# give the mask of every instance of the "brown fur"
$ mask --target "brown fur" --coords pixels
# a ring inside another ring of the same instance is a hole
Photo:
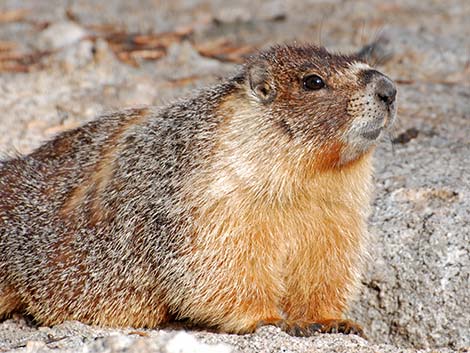
[[[277,324],[291,334],[308,335],[318,330],[362,333],[359,327],[340,318],[357,285],[368,239],[366,226],[371,190],[371,157],[376,141],[363,138],[362,133],[385,128],[393,121],[394,106],[385,106],[377,97],[378,82],[389,80],[379,73],[367,73],[370,69],[356,58],[331,54],[322,48],[307,46],[280,46],[261,53],[249,61],[237,76],[190,99],[166,107],[130,110],[103,117],[80,128],[64,133],[26,157],[6,161],[0,172],[0,317],[18,309],[31,314],[41,323],[53,325],[72,318],[93,324],[115,326],[154,327],[176,320],[187,319],[194,324],[237,333],[251,332],[262,324]],[[302,86],[303,76],[317,74],[327,83],[324,89],[311,91]]]
[[[74,208],[79,207],[90,193],[93,200],[90,210],[91,214],[90,221],[91,225],[95,223],[101,218],[105,218],[102,213],[103,209],[100,201],[105,188],[112,176],[113,172],[113,166],[118,151],[121,147],[119,144],[119,138],[127,129],[142,121],[148,113],[147,109],[141,108],[132,111],[132,118],[124,123],[114,134],[108,141],[108,146],[104,147],[102,151],[102,157],[96,166],[94,171],[91,172],[91,178],[85,183],[73,190],[65,203],[61,212],[64,217],[73,213]]]

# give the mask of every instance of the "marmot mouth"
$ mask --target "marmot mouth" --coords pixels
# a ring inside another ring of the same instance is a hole
[[[377,138],[380,134],[382,130],[382,128],[378,128],[378,129],[373,130],[362,133],[362,136],[367,139],[373,140],[377,139]]]

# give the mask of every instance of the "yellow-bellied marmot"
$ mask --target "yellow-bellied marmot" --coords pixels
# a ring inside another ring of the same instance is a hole
[[[70,319],[98,325],[153,327],[175,320],[186,319],[195,324],[229,332],[246,333],[263,324],[276,324],[293,335],[308,335],[316,331],[328,332],[361,333],[360,326],[340,318],[358,280],[367,237],[366,223],[371,189],[371,156],[378,139],[394,120],[396,90],[392,81],[354,56],[335,55],[315,46],[284,45],[271,48],[251,58],[234,77],[191,98],[165,107],[128,110],[104,116],[77,129],[63,133],[26,156],[4,161],[0,168],[0,317],[17,310],[31,314],[40,323],[51,325]]]

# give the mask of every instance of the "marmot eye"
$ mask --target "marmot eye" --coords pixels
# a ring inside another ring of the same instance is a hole
[[[323,80],[320,76],[313,74],[314,75],[310,75],[303,78],[303,85],[304,89],[311,90],[317,90],[321,89],[325,87],[325,84]]]

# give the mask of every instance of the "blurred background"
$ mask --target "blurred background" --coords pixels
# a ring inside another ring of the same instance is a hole
[[[259,48],[286,41],[311,42],[335,51],[354,52],[373,42],[379,43],[370,61],[397,82],[399,109],[395,135],[378,149],[376,167],[377,192],[371,219],[372,253],[359,295],[348,315],[364,325],[369,337],[376,343],[387,343],[407,347],[445,347],[456,349],[470,346],[470,277],[470,0],[435,1],[401,0],[348,1],[344,0],[272,1],[115,0],[111,1],[87,0],[68,1],[52,0],[0,0],[0,154],[28,153],[42,141],[61,131],[72,128],[106,111],[141,105],[163,104],[233,73],[246,56]]]

